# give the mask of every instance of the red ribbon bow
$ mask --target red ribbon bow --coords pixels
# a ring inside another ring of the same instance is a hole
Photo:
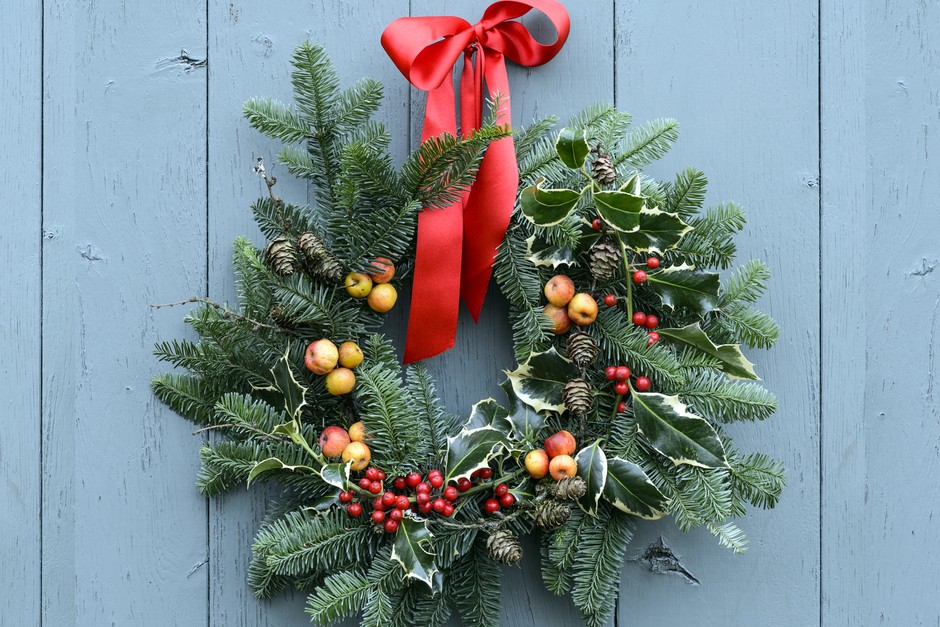
[[[454,65],[463,53],[464,61],[460,84],[461,129],[465,138],[482,125],[484,80],[491,99],[500,94],[497,122],[509,126],[511,119],[506,59],[525,66],[538,66],[551,60],[566,42],[570,25],[568,13],[557,0],[502,0],[489,5],[480,22],[472,25],[461,18],[449,16],[409,17],[396,19],[383,32],[381,43],[403,75],[416,87],[428,92],[422,140],[448,133],[456,134],[456,103],[451,79]],[[454,347],[460,297],[477,322],[486,294],[496,250],[506,234],[518,186],[518,170],[511,136],[491,143],[481,164],[476,181],[460,202],[440,210],[425,210],[419,215],[416,258],[410,316],[404,362],[408,363],[433,356]],[[547,16],[557,30],[557,40],[551,46],[538,43],[523,24],[513,20],[536,8]]]

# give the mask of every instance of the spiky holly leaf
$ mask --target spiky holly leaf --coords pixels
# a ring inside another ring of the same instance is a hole
[[[708,421],[690,412],[677,396],[668,396],[657,393],[643,393],[634,391],[632,395],[635,416],[638,428],[654,448],[669,459],[676,465],[684,464],[706,468],[728,466],[724,447],[717,433]]]
[[[639,227],[637,231],[623,233],[621,236],[625,244],[636,253],[647,253],[651,252],[660,253],[670,249],[676,245],[685,233],[693,229],[676,214],[665,212],[657,208],[644,207],[639,214]]]
[[[338,488],[341,490],[345,490],[348,482],[350,470],[351,462],[344,463],[333,463],[324,465],[321,469],[319,474],[324,481],[328,484]]]
[[[759,379],[754,370],[754,364],[746,359],[738,344],[730,344],[716,345],[701,328],[698,322],[681,328],[658,329],[660,336],[670,338],[688,345],[719,360],[721,370],[730,377],[734,378],[755,380]]]
[[[580,507],[591,516],[596,516],[598,503],[603,493],[608,474],[608,464],[606,455],[600,445],[600,439],[578,452],[575,458],[577,465],[577,475],[584,480],[586,487],[585,493],[578,501]]]
[[[635,231],[640,228],[640,211],[645,205],[645,197],[624,191],[602,191],[593,193],[596,209],[607,224],[616,231],[625,232]]]
[[[547,351],[531,354],[525,363],[518,366],[516,370],[507,372],[512,388],[519,400],[529,405],[537,412],[552,411],[560,413],[565,411],[566,407],[562,399],[562,389],[567,382],[578,375],[578,371],[570,361],[557,353],[554,347]]]
[[[631,515],[650,520],[661,518],[667,514],[669,500],[659,490],[642,469],[636,464],[618,457],[608,459],[607,478],[604,488],[604,497],[615,507]]]
[[[303,465],[291,465],[285,464],[282,460],[272,457],[257,462],[249,473],[247,480],[247,484],[249,487],[255,478],[264,473],[273,470],[285,470],[315,473],[316,469]]]
[[[253,386],[253,389],[260,391],[269,391],[274,392],[280,396],[283,402],[283,406],[289,416],[295,420],[299,420],[302,408],[307,404],[305,398],[307,387],[303,386],[295,375],[290,364],[289,346],[282,356],[270,370],[271,374],[270,386]]]
[[[586,131],[582,129],[562,128],[557,138],[555,146],[556,152],[561,161],[569,168],[574,169],[578,169],[582,167],[590,149],[588,144]]]
[[[492,397],[481,401],[473,405],[470,417],[464,426],[464,430],[472,430],[486,426],[490,426],[507,435],[509,434],[512,425],[508,418],[509,414],[507,410],[498,403]]]
[[[538,226],[549,226],[558,224],[566,219],[577,204],[581,196],[581,192],[568,189],[545,189],[541,187],[544,179],[524,189],[520,195],[520,208],[524,216],[534,224]]]
[[[448,447],[446,459],[446,480],[448,481],[470,476],[475,470],[486,467],[491,459],[497,455],[507,441],[506,436],[502,431],[491,426],[483,426],[474,429],[464,430],[455,436],[448,438]]]
[[[533,235],[526,239],[527,250],[526,257],[532,264],[538,267],[550,267],[554,269],[561,265],[576,265],[576,255],[577,251],[571,248],[560,248],[556,246],[543,237],[537,235]]]
[[[509,400],[508,419],[512,426],[513,432],[518,439],[529,440],[534,439],[543,427],[545,422],[544,416],[519,399],[514,392],[511,381],[507,380],[499,385],[505,391]]]
[[[687,264],[672,266],[655,273],[648,273],[648,282],[660,298],[664,306],[670,309],[686,309],[701,314],[707,313],[715,309],[718,305],[718,296],[720,285],[720,281],[718,273],[700,271]]]
[[[432,550],[432,536],[425,522],[407,516],[402,519],[392,547],[391,559],[401,564],[406,578],[412,578],[424,583],[430,588],[434,587],[433,581],[438,570],[435,564],[435,556]]]

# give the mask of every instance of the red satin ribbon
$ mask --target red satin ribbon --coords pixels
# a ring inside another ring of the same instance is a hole
[[[569,14],[557,0],[501,0],[490,5],[477,25],[452,16],[406,17],[395,20],[383,32],[381,43],[397,67],[415,87],[428,92],[422,141],[446,133],[456,134],[456,105],[452,79],[453,67],[463,53],[464,59],[460,83],[461,130],[465,137],[482,124],[484,80],[491,98],[501,95],[497,122],[509,126],[511,119],[506,58],[523,66],[538,66],[551,60],[565,44],[570,28]],[[496,250],[506,234],[518,186],[518,172],[512,138],[505,138],[489,145],[475,182],[460,202],[440,210],[424,210],[419,216],[412,300],[404,362],[408,363],[433,356],[454,347],[460,297],[477,321],[485,298]],[[557,32],[557,40],[549,46],[538,43],[523,24],[514,20],[537,8],[549,18]]]

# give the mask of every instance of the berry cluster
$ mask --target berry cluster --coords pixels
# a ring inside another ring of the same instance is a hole
[[[488,513],[492,514],[498,512],[502,508],[507,508],[511,507],[515,504],[516,500],[515,496],[509,492],[509,486],[505,483],[500,483],[495,487],[493,492],[494,496],[488,499],[484,502],[484,510]]]
[[[614,389],[616,393],[621,396],[627,395],[630,391],[629,381],[632,375],[630,369],[626,366],[610,366],[605,369],[606,380],[615,382]],[[634,385],[637,391],[642,392],[646,392],[651,388],[652,382],[647,376],[637,376]],[[624,412],[627,406],[625,402],[621,401],[618,406],[618,413]]]
[[[660,340],[660,334],[654,331],[660,320],[655,315],[651,314],[648,315],[638,311],[633,314],[632,321],[634,325],[649,328],[648,341],[647,345],[650,346]]]

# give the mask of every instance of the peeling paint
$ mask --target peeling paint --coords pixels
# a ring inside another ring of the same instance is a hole
[[[644,564],[650,572],[662,575],[676,575],[682,577],[688,583],[692,585],[700,585],[700,580],[684,567],[680,559],[665,542],[661,535],[658,540],[650,545],[643,554],[630,559],[631,562]]]
[[[914,276],[926,276],[934,271],[938,262],[934,259],[931,263],[925,258],[921,258],[921,266],[911,271],[910,274]]]
[[[188,73],[194,70],[207,67],[207,58],[199,59],[190,56],[186,50],[182,49],[177,57],[165,57],[160,59],[156,64],[157,70],[167,69],[175,67],[180,68],[185,72]]]

